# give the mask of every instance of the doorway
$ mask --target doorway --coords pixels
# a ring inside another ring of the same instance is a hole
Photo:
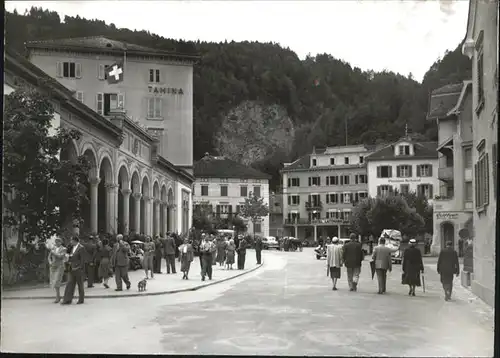
[[[454,226],[451,222],[446,222],[441,224],[441,233],[442,237],[441,244],[441,248],[445,248],[446,246],[446,242],[448,241],[452,241],[452,245],[453,249],[455,247],[454,232]]]

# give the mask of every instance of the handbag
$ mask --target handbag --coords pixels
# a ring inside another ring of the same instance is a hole
[[[405,272],[404,271],[401,275],[401,284],[405,285],[408,284],[407,276]]]

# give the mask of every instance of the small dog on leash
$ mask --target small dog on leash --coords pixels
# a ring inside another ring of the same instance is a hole
[[[139,292],[146,291],[147,281],[148,280],[144,279],[138,282],[138,290]]]

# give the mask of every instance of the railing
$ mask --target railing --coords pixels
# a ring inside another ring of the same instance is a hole
[[[315,202],[311,202],[307,201],[306,200],[305,205],[306,210],[310,211],[314,210],[321,211],[322,209],[322,203],[321,201]]]
[[[438,179],[443,180],[452,180],[453,178],[453,167],[443,167],[438,169]]]

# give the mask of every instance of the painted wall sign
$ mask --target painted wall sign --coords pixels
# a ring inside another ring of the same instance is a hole
[[[184,93],[182,88],[174,88],[164,87],[148,86],[149,92],[149,93],[160,94],[171,94],[175,95],[176,94],[183,95]]]
[[[419,182],[423,181],[420,179],[402,178],[400,179],[389,179],[388,182],[391,183],[406,183]]]
[[[436,213],[436,219],[439,220],[457,220],[459,217],[459,213],[449,212],[440,212]]]

